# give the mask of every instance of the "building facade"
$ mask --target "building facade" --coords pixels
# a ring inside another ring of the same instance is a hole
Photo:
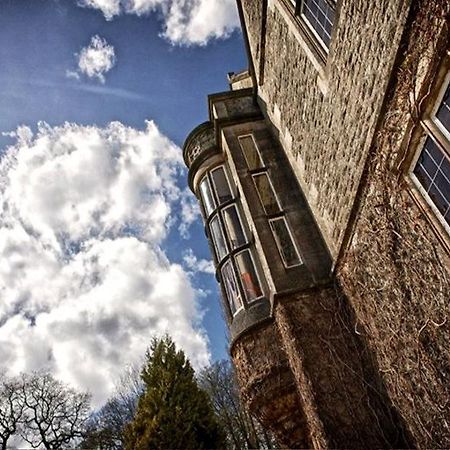
[[[214,258],[231,339],[230,351],[240,381],[242,396],[252,412],[277,435],[280,443],[290,448],[357,447],[448,447],[450,443],[450,81],[449,4],[446,0],[381,0],[377,2],[354,0],[241,0],[237,1],[249,58],[249,71],[229,75],[230,91],[208,96],[209,120],[192,131],[184,145],[184,157],[189,169],[189,184],[202,205],[205,228]]]

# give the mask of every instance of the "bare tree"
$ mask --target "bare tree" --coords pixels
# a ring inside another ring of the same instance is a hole
[[[4,374],[0,374],[0,441],[1,449],[4,450],[7,448],[7,444],[10,438],[16,434],[20,425],[23,416],[24,406],[22,391],[22,384],[20,379],[14,378],[7,378]]]
[[[240,400],[239,391],[236,378],[230,362],[223,360],[215,363],[211,366],[204,369],[200,374],[199,378],[200,386],[209,394],[216,414],[220,417],[220,421],[226,433],[227,443],[227,448],[232,449],[267,449],[276,448],[276,443],[272,435],[264,429],[257,419],[251,416],[242,404]]]
[[[144,390],[143,382],[140,376],[140,369],[136,366],[131,366],[120,378],[116,386],[114,394],[100,410],[91,415],[81,448],[96,448],[102,450],[122,450],[124,447],[124,436],[123,434],[125,426],[133,420],[139,399]]]
[[[23,376],[22,393],[25,407],[23,425],[21,429],[21,437],[30,444],[33,449],[43,446],[47,449],[60,449],[75,441],[82,436],[89,412],[89,406],[90,396],[86,393],[80,393],[70,388],[47,373],[35,373],[29,376]]]

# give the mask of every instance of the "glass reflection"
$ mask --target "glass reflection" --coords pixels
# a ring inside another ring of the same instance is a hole
[[[228,238],[232,248],[233,249],[237,248],[242,245],[246,244],[246,239],[240,219],[235,205],[231,205],[223,210],[223,216],[226,228]]]
[[[211,171],[211,176],[217,198],[219,205],[220,205],[233,198],[232,193],[225,174],[224,168],[222,166],[218,168]]]
[[[262,296],[262,293],[257,274],[249,251],[247,250],[240,253],[236,256],[236,261],[240,278],[246,298],[246,300],[250,302]]]

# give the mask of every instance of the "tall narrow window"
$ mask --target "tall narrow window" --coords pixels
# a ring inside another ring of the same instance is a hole
[[[424,127],[427,136],[413,168],[412,169],[412,177],[427,202],[431,205],[440,221],[450,227],[450,155],[448,151],[450,148],[450,72],[447,76],[447,83],[441,96],[435,108],[435,114],[431,116],[429,121],[423,121],[429,125]]]
[[[243,306],[239,288],[234,272],[231,261],[229,259],[224,265],[221,270],[222,278],[230,309],[232,315],[235,315]]]
[[[239,136],[239,142],[245,158],[248,166],[250,170],[254,170],[259,169],[264,167],[262,159],[253,137],[252,135],[247,135],[243,136]]]
[[[217,215],[213,217],[210,223],[211,234],[213,242],[216,252],[218,261],[221,261],[228,253],[225,239],[223,231],[220,225],[218,216]]]
[[[270,215],[280,212],[280,207],[277,200],[275,193],[269,178],[267,172],[262,173],[254,174],[253,179],[259,196],[262,204],[265,210],[266,214]]]
[[[261,297],[262,293],[259,281],[252,259],[251,255],[249,250],[245,250],[236,256],[236,261],[238,268],[239,274],[244,291],[246,299],[249,302],[253,301]]]
[[[232,194],[223,166],[221,166],[211,172],[211,176],[213,183],[215,192],[217,197],[218,203],[220,205],[233,198]]]
[[[270,224],[274,234],[276,243],[278,248],[286,267],[290,267],[295,266],[301,264],[301,260],[299,256],[286,222],[286,219],[283,217],[278,217],[280,218],[271,219]]]
[[[202,202],[203,205],[205,210],[206,216],[208,216],[212,213],[215,208],[215,202],[212,193],[209,181],[207,177],[204,177],[202,181],[200,182],[199,189]]]
[[[238,212],[236,206],[233,204],[223,209],[223,215],[229,241],[232,249],[235,249],[245,244],[246,243],[246,239]]]

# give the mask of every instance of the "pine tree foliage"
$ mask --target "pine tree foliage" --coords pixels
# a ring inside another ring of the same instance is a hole
[[[167,336],[160,340],[154,339],[146,356],[147,362],[141,374],[145,387],[145,391],[139,401],[135,417],[131,423],[126,429],[125,440],[127,450],[172,449],[207,449],[220,448],[224,447],[223,433],[211,406],[208,395],[200,389],[196,381],[194,371],[182,350],[177,350],[172,340]]]

